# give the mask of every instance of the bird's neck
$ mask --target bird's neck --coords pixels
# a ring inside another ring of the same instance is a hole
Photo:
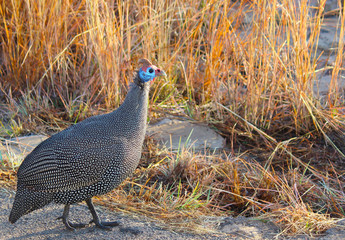
[[[129,90],[124,101],[120,107],[111,114],[115,117],[119,117],[121,122],[120,127],[126,128],[131,124],[130,128],[132,132],[137,131],[141,132],[142,131],[146,131],[147,115],[148,100],[149,88],[150,83],[141,83],[141,82],[137,74],[133,82],[130,86]]]
[[[140,78],[139,76],[139,72],[138,70],[135,74],[135,75],[132,85],[134,84],[140,88],[143,89],[146,87],[147,87],[147,83],[143,82]]]
[[[120,107],[121,109],[121,107],[134,112],[141,111],[139,108],[143,108],[147,111],[148,97],[148,96],[150,84],[149,82],[142,82],[139,77],[139,74],[137,73],[134,79],[133,83],[131,83],[129,90],[123,103]]]

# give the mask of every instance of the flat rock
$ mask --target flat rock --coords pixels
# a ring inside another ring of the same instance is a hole
[[[319,95],[325,95],[329,93],[329,88],[331,83],[332,77],[331,75],[325,74],[319,74],[315,80],[313,88],[314,94]],[[337,86],[339,90],[344,89],[345,89],[345,81],[341,79],[340,78],[337,82]]]
[[[223,223],[220,226],[221,231],[233,235],[240,237],[238,238],[259,239],[272,239],[279,234],[279,228],[272,223],[271,222],[265,223],[263,221],[242,217],[235,217],[237,218],[229,217],[225,218]]]
[[[221,149],[225,147],[225,139],[208,126],[200,124],[193,123],[188,121],[184,121],[173,119],[168,119],[166,118],[159,122],[148,126],[146,134],[151,137],[155,140],[161,145],[166,147],[172,150],[177,150],[183,146],[186,148],[191,147],[195,150],[204,150],[205,148],[214,149]]]
[[[6,160],[10,162],[15,166],[18,164],[20,164],[24,157],[29,153],[39,144],[43,141],[49,137],[42,135],[33,135],[31,136],[27,136],[19,137],[3,140],[0,144],[0,160]]]
[[[324,19],[323,24],[321,28],[318,45],[318,49],[319,51],[323,51],[326,53],[332,52],[336,52],[338,47],[340,31],[341,31],[340,25],[337,17],[331,17],[333,18],[328,18]]]

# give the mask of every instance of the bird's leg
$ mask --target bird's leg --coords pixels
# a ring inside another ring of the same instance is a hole
[[[76,223],[71,223],[68,218],[70,208],[70,204],[66,204],[64,208],[64,211],[62,217],[61,217],[64,224],[68,230],[75,230],[77,228],[82,228],[86,226],[88,224]]]
[[[96,226],[102,229],[111,230],[112,228],[112,227],[120,225],[118,224],[120,223],[116,221],[114,222],[101,222],[99,217],[98,216],[96,212],[93,204],[91,198],[89,199],[87,199],[86,202],[93,217],[93,220],[89,223],[94,222]]]

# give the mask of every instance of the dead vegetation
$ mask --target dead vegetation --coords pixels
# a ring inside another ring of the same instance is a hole
[[[344,218],[344,95],[337,82],[342,81],[345,19],[344,8],[338,8],[340,34],[338,43],[334,46],[336,57],[335,65],[318,68],[320,56],[326,54],[317,50],[320,31],[323,21],[325,0],[321,0],[318,7],[308,5],[308,1],[280,1],[246,1],[210,0],[197,2],[188,0],[120,1],[97,0],[93,1],[0,0],[0,113],[0,133],[2,137],[11,137],[33,132],[53,133],[89,116],[110,111],[119,105],[123,100],[137,60],[144,56],[159,64],[168,74],[168,78],[159,80],[153,84],[150,95],[150,118],[155,119],[168,113],[190,117],[213,125],[227,138],[231,151],[218,154],[201,154],[182,148],[177,152],[163,152],[148,140],[142,163],[131,178],[111,193],[97,200],[104,205],[124,211],[143,214],[183,230],[189,228],[202,233],[199,216],[245,215],[270,219],[280,226],[283,234],[319,234],[336,224],[336,218]],[[332,78],[327,96],[321,97],[314,91],[314,85],[322,71],[330,71]],[[14,186],[15,173],[10,161],[1,159],[0,180],[6,186]]]

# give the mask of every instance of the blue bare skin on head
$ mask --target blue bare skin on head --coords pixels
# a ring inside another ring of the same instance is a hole
[[[154,80],[155,77],[162,76],[166,76],[165,72],[153,65],[144,65],[143,67],[139,69],[139,78],[140,78],[142,82],[148,82]]]
[[[142,69],[141,67],[139,71],[139,75],[140,79],[144,82],[147,82],[152,80],[156,77],[155,72],[152,67],[148,67],[147,66],[146,71]]]

